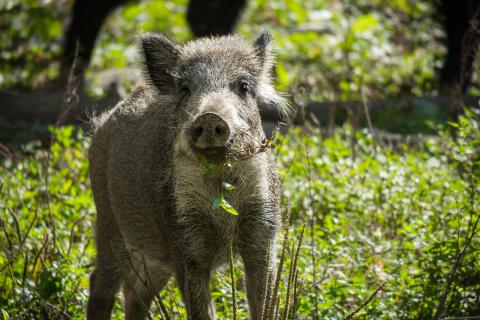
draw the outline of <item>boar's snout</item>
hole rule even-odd
[[[206,112],[196,118],[191,125],[190,130],[190,138],[193,149],[197,152],[205,156],[208,160],[217,161],[224,159],[227,154],[227,145],[230,138],[230,129],[228,124],[222,117],[215,113],[210,112]]]

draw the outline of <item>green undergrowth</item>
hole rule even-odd
[[[337,129],[332,137],[324,138],[319,130],[306,127],[293,129],[280,138],[276,149],[280,174],[283,184],[282,215],[290,214],[289,238],[278,294],[280,316],[303,319],[342,319],[365,300],[382,282],[387,284],[359,314],[359,319],[430,319],[436,310],[443,288],[479,212],[479,162],[480,134],[478,117],[468,111],[459,121],[439,130],[437,136],[421,140],[415,150],[403,145],[390,146],[375,140],[368,131],[353,132],[349,126]],[[24,145],[22,152],[3,159],[0,168],[1,195],[0,200],[0,308],[4,319],[83,319],[88,293],[88,274],[92,271],[95,255],[92,230],[95,210],[89,183],[86,151],[89,141],[81,131],[70,126],[52,130],[56,138],[50,150],[38,149],[33,145]],[[480,315],[480,241],[477,234],[473,239],[456,273],[445,307],[445,316],[454,317]],[[231,277],[228,268],[215,275],[212,285],[212,294],[220,319],[232,319]],[[160,298],[171,319],[180,319],[186,315],[173,279]],[[234,267],[238,319],[246,319],[248,314],[241,262]],[[298,257],[296,274],[292,264],[292,249],[297,246],[303,225],[306,227]],[[293,274],[291,283],[288,314],[284,314],[289,274]],[[161,320],[160,303],[158,299],[153,305],[152,318]],[[120,298],[114,307],[114,319],[123,319]],[[283,236],[281,232],[277,241],[280,253]]]

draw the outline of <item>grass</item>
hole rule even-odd
[[[272,300],[279,301],[279,319],[312,319],[318,313],[318,319],[342,319],[368,298],[379,285],[385,282],[385,286],[359,314],[360,318],[391,319],[430,319],[434,314],[447,279],[461,250],[472,232],[474,222],[479,216],[479,172],[478,153],[480,141],[478,116],[470,111],[449,129],[440,129],[438,136],[422,140],[414,150],[405,145],[389,146],[376,142],[368,131],[354,131],[348,126],[337,129],[332,137],[323,138],[320,131],[307,126],[293,129],[281,138],[276,149],[283,184],[282,215],[289,214],[288,238],[285,243],[284,263],[278,290]],[[0,308],[5,319],[82,319],[88,294],[88,275],[92,270],[95,254],[92,237],[92,228],[95,211],[89,184],[86,154],[88,139],[82,131],[69,126],[52,130],[57,138],[49,150],[37,149],[33,144],[3,160],[0,168],[1,198]],[[445,316],[472,316],[480,314],[480,239],[474,236],[454,276],[454,281],[445,304]],[[233,274],[226,270],[216,275],[212,284],[212,294],[220,318],[232,318],[232,300],[236,300],[237,319],[246,318],[248,314],[241,265],[236,263]],[[178,319],[186,314],[173,280],[160,298],[171,319]],[[122,319],[122,308],[119,302],[115,305],[114,319]],[[155,318],[160,318],[160,302],[153,305]],[[232,299],[231,279],[235,279],[236,299]],[[456,133],[456,140],[449,134],[452,130]],[[357,141],[352,148],[352,134]],[[283,233],[276,244],[281,245]]]

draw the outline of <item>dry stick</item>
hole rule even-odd
[[[236,320],[237,318],[237,303],[236,299],[235,278],[234,272],[233,253],[233,244],[232,240],[229,240],[229,257],[230,277],[231,281],[232,301],[232,307],[233,319]]]
[[[15,226],[19,243],[20,243],[24,242],[22,241],[23,237],[21,231],[20,224],[18,220],[18,219],[13,211],[9,208],[7,210],[10,214],[12,217],[14,221]]]
[[[287,320],[289,310],[290,302],[290,298],[291,286],[293,281],[294,269],[294,261],[292,260],[290,265],[289,272],[287,287],[287,290],[285,300],[285,306],[282,318],[282,320]],[[292,254],[293,260],[296,253],[294,244],[292,244]]]
[[[33,226],[36,221],[38,214],[38,209],[37,207],[34,213],[34,217],[27,230],[25,234],[20,241],[21,241],[19,249],[15,252],[14,256],[0,269],[0,273],[4,271],[9,265],[13,264],[18,256],[18,253],[22,251],[29,234]],[[10,251],[11,253],[13,250],[13,246],[11,240],[7,231],[4,224],[2,224],[2,228],[4,232],[8,242]],[[19,232],[18,229],[17,232]]]
[[[476,319],[480,319],[480,316],[467,316],[463,317],[453,317],[443,318],[440,320],[459,320]]]
[[[29,259],[28,253],[25,254],[23,270],[22,275],[22,287],[26,286],[25,285],[26,278],[27,272],[28,267]]]
[[[272,292],[272,288],[271,284],[273,279],[270,276],[271,271],[270,273],[271,252],[272,248],[270,244],[268,246],[267,253],[265,257],[265,268],[264,273],[265,284],[263,300],[261,312],[260,311],[261,316],[260,319],[264,319],[266,314],[268,313],[268,307],[270,304]]]
[[[70,253],[71,249],[73,245],[73,240],[74,236],[75,228],[81,221],[87,217],[88,213],[83,215],[80,218],[76,219],[72,225],[70,232],[69,243],[67,251],[67,257]]]
[[[81,280],[83,279],[79,278],[76,283],[75,288],[72,293],[71,293],[69,298],[64,305],[63,311],[66,312],[67,312],[68,307],[73,303],[72,300],[76,297],[78,296],[78,292],[80,288]]]
[[[309,223],[311,240],[310,243],[310,249],[312,266],[313,278],[313,288],[314,292],[313,299],[314,297],[315,315],[315,319],[318,320],[319,318],[317,290],[316,257],[315,256],[315,234],[314,230],[315,222],[315,216],[311,208],[313,205],[313,197],[311,185],[311,178],[310,157],[308,149],[306,149],[307,167],[307,176],[308,190],[308,194],[310,201],[310,219]]]
[[[169,297],[172,313],[173,314],[174,314],[173,309],[174,306],[176,310],[176,314],[180,317],[181,317],[181,315],[177,302],[174,298],[170,288],[167,284],[167,292]]]
[[[36,266],[39,259],[43,263],[41,258],[41,254],[44,249],[46,248],[48,240],[48,233],[45,234],[45,239],[42,244],[42,245],[35,255],[34,262],[32,266],[32,273],[35,273]],[[38,280],[38,278],[34,280]]]
[[[347,315],[348,316],[343,319],[345,320],[349,320],[353,318],[359,311],[370,303],[379,291],[383,290],[386,284],[386,282],[383,282],[369,297],[369,298],[353,311]]]
[[[470,220],[467,232],[467,241],[462,250],[457,256],[454,266],[450,272],[445,285],[436,311],[432,319],[434,320],[438,320],[444,312],[445,304],[449,294],[457,272],[460,267],[466,252],[473,238],[478,231],[477,227],[480,219],[480,215],[477,218],[471,230],[473,218],[473,207],[475,188],[473,180],[473,173],[471,173],[470,180],[470,185],[471,189],[470,194],[470,202],[472,206],[472,211],[470,215]],[[452,96],[452,103],[450,113],[456,114],[458,108],[461,101],[461,91],[465,81],[466,73],[465,68],[468,55],[474,55],[477,50],[477,41],[469,41],[469,37],[476,33],[480,33],[480,27],[477,22],[480,18],[480,6],[475,12],[469,22],[471,27],[466,32],[463,38],[462,64],[461,67],[460,78],[455,87]]]
[[[354,110],[350,109],[347,110],[348,118],[349,123],[350,121],[351,126],[351,130],[350,143],[350,147],[352,151],[351,153],[351,157],[352,161],[355,161],[356,157],[356,149],[355,147],[357,143],[356,135],[357,129],[357,114]]]
[[[68,76],[67,86],[64,97],[63,102],[63,109],[58,117],[54,127],[58,127],[65,118],[70,110],[73,106],[72,99],[73,101],[73,97],[77,97],[77,104],[78,102],[78,96],[76,92],[79,83],[78,76],[76,76],[76,70],[78,67],[78,54],[79,46],[77,42],[75,54],[70,72]],[[53,247],[56,252],[57,249],[57,234],[55,220],[54,220],[51,206],[50,201],[49,182],[50,176],[49,169],[52,156],[52,151],[51,147],[56,139],[55,131],[52,131],[50,139],[50,147],[47,154],[47,160],[45,166],[45,192],[47,200],[47,205],[50,222],[52,229],[52,241]]]
[[[455,264],[450,272],[445,285],[436,311],[432,319],[433,320],[439,320],[444,311],[446,300],[450,292],[451,287],[455,279],[457,272],[461,266],[464,257],[467,250],[468,249],[473,238],[477,233],[480,229],[477,229],[480,219],[480,214],[476,220],[469,236],[467,234],[467,241],[464,246],[462,250],[458,255]]]
[[[7,240],[8,245],[10,253],[12,253],[13,249],[13,245],[11,239],[11,238],[5,226],[5,222],[4,224],[2,219],[1,224],[1,226]],[[10,262],[5,265],[5,266],[0,269],[0,273],[5,269],[7,268],[10,263]]]
[[[277,320],[279,316],[279,312],[280,308],[279,309],[280,301],[280,297],[277,297],[276,302],[277,308],[276,308],[274,320]]]
[[[288,210],[285,216],[283,228],[284,230],[284,236],[280,258],[280,259],[276,275],[275,284],[272,296],[271,304],[270,304],[268,313],[266,313],[267,317],[265,320],[273,320],[274,318],[275,308],[279,309],[279,303],[278,295],[279,285],[281,278],[281,274],[283,270],[283,266],[285,259],[288,247],[288,241],[289,219],[289,214]],[[275,314],[275,320],[277,317]]]
[[[293,262],[294,266],[293,267],[293,277],[292,279],[294,287],[294,296],[293,294],[294,300],[293,311],[295,314],[295,309],[296,305],[295,300],[296,284],[298,273],[298,262],[299,254],[303,240],[304,233],[305,229],[305,224],[303,224],[295,254]]]
[[[295,271],[294,284],[293,299],[292,316],[292,320],[295,320],[296,316],[296,312],[298,296],[299,292],[298,291],[298,268],[296,272]]]
[[[126,283],[126,285],[130,288],[135,295],[138,300],[146,310],[147,318],[151,320],[152,318],[144,301],[143,301],[135,288],[135,286],[134,282],[130,281],[130,279],[128,276],[128,271],[123,270],[124,272],[124,278],[128,280],[124,282]],[[146,278],[144,281],[141,277],[139,273],[139,270],[136,269],[131,259],[133,255],[129,254],[128,261],[131,270],[134,272],[135,276],[147,289],[148,291],[149,287]],[[147,269],[145,263],[144,257],[142,255],[142,258],[144,265],[143,264],[145,274]],[[121,269],[121,265],[119,257],[117,257],[117,260]],[[132,252],[133,254],[133,249]],[[146,274],[144,275],[147,276]]]
[[[142,254],[142,262],[144,265],[145,276],[145,280],[144,282],[140,279],[144,284],[147,289],[148,290],[149,290],[154,298],[153,299],[154,303],[156,304],[157,308],[159,307],[163,315],[162,320],[165,316],[166,320],[169,320],[169,317],[160,295],[155,292],[154,288],[150,286],[148,286],[148,283],[151,283],[153,287],[154,281],[152,280],[149,269],[148,270],[146,263],[145,258]]]
[[[170,320],[170,318],[168,314],[168,311],[161,298],[160,295],[157,295],[155,300],[157,303],[157,300],[163,315],[166,320]]]
[[[54,127],[58,127],[66,118],[70,111],[79,101],[77,92],[81,79],[81,68],[78,60],[79,48],[78,41],[77,43],[73,63],[69,73],[66,90],[62,107],[62,111],[58,117]],[[50,147],[47,154],[47,158],[45,168],[45,187],[48,211],[49,215],[50,223],[52,227],[52,243],[55,251],[57,250],[56,233],[56,225],[51,208],[51,202],[49,190],[49,170],[51,159],[51,147],[56,139],[55,131],[52,131],[50,142]]]
[[[376,129],[373,126],[371,119],[367,102],[364,92],[363,87],[363,77],[364,76],[360,77],[360,91],[361,97],[366,119],[367,120],[367,124],[373,137],[374,142],[379,142]]]

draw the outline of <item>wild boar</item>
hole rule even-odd
[[[213,271],[227,261],[228,244],[232,242],[234,254],[241,256],[245,269],[247,295],[252,319],[260,319],[266,294],[274,275],[273,254],[275,237],[279,221],[279,182],[272,153],[262,146],[265,141],[258,104],[274,105],[283,114],[287,109],[287,102],[272,86],[271,77],[273,63],[271,35],[263,31],[252,45],[239,36],[225,36],[199,39],[179,45],[158,34],[144,34],[140,39],[144,68],[144,83],[138,86],[128,98],[109,111],[93,119],[94,128],[89,153],[91,182],[97,211],[95,230],[97,256],[95,269],[91,276],[87,316],[89,320],[110,318],[115,295],[123,283],[127,319],[144,319],[154,297],[174,274],[181,290],[189,319],[215,319],[215,312],[209,290],[209,282]],[[234,215],[211,205],[220,194],[239,214]],[[234,190],[223,190],[224,181],[234,186]],[[207,170],[210,165],[221,169]]]

